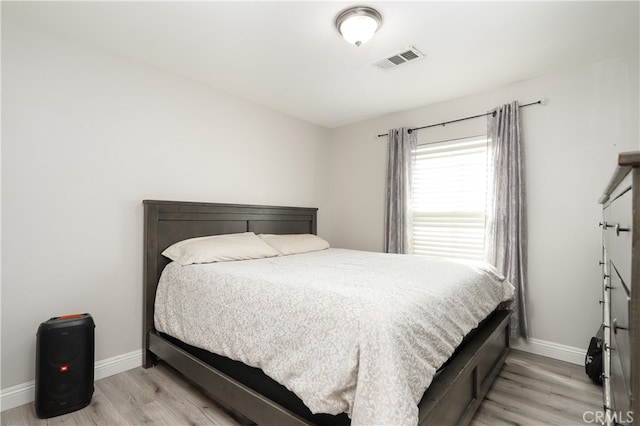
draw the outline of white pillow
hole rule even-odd
[[[264,242],[256,235],[252,232],[229,234],[193,238],[181,241],[172,245],[163,251],[162,255],[183,265],[239,260],[255,259],[278,256],[278,252]]]
[[[268,234],[260,234],[259,237],[282,255],[288,255],[323,250],[330,247],[329,243],[325,240],[313,234],[288,234],[284,235]]]

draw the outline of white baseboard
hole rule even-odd
[[[555,343],[531,338],[527,341],[520,339],[512,339],[510,343],[512,348],[539,355],[579,365],[584,365],[586,349],[582,349]]]
[[[122,372],[142,366],[142,351],[138,350],[126,354],[120,355],[100,361],[95,363],[94,376],[94,380],[98,380]],[[0,411],[2,411],[33,402],[35,398],[35,381],[26,382],[0,391]]]
[[[511,348],[580,365],[584,365],[584,360],[586,349],[582,349],[536,339],[525,341],[521,339],[511,339]],[[117,356],[95,363],[94,378],[97,380],[142,366],[142,351],[138,350],[127,354]],[[1,390],[0,411],[2,411],[32,402],[35,398],[35,381],[32,381]]]

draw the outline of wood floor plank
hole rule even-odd
[[[155,400],[145,404],[137,410],[126,413],[125,416],[130,424],[143,424],[164,425],[168,426],[177,425],[188,425],[207,424],[207,422],[202,423],[195,421],[189,412],[180,412],[173,410],[171,406],[162,401]]]
[[[586,403],[590,403],[595,400],[600,401],[602,400],[602,387],[594,385],[593,383],[584,383],[573,380],[568,383],[561,383],[553,384],[551,388],[551,395],[567,396],[577,401],[581,401]]]
[[[530,363],[514,357],[510,363],[505,364],[504,370],[540,381],[545,382],[557,383],[562,382],[569,382],[571,379],[571,373],[564,371],[558,371],[552,368],[543,367],[538,363]]]
[[[512,423],[487,415],[482,412],[477,412],[473,419],[471,423],[475,426],[495,426],[508,425]]]
[[[80,425],[121,425],[126,424],[125,420],[122,416],[119,411],[103,393],[99,392],[95,392],[92,398],[90,405],[84,409],[78,411],[71,417]]]
[[[480,426],[476,422],[476,418],[481,415],[484,420],[484,422],[490,425],[528,425],[537,426],[545,424],[537,418],[533,418],[526,414],[517,410],[514,410],[502,405],[498,402],[489,400],[485,400],[481,405],[476,415],[469,426]]]
[[[38,419],[37,418],[32,404],[28,404],[22,406],[7,410],[0,413],[0,417],[2,426],[15,425],[47,425],[47,421]]]
[[[529,377],[525,375],[512,371],[505,366],[498,375],[505,381],[513,382],[523,387],[543,392],[550,393],[553,385],[544,380],[534,377]]]
[[[566,424],[567,416],[557,405],[553,404],[543,395],[538,392],[531,391],[521,392],[509,386],[503,386],[503,382],[497,382],[486,395],[485,400],[491,401],[510,412],[524,419],[532,419],[540,424],[553,425],[562,425]]]
[[[583,367],[519,351],[512,351],[506,361],[505,365],[480,407],[477,417],[486,423],[488,418],[493,420],[494,424],[571,425],[585,424],[582,417],[586,411],[602,410],[602,388],[588,380],[583,380],[579,373],[584,374]],[[472,425],[478,426],[482,423],[475,423],[475,417]]]
[[[176,386],[170,381],[165,378],[159,372],[159,368],[146,370],[142,369],[136,369],[132,371],[132,376],[142,384],[147,383],[149,389],[154,389],[156,401],[164,403],[167,410],[171,411],[175,415],[182,418],[179,424],[206,424],[225,425],[233,423],[234,420],[229,416],[218,406],[212,404],[212,400],[198,390],[191,390],[187,387],[180,386]]]
[[[170,367],[162,363],[151,369],[136,368],[95,382],[95,392],[90,405],[82,410],[49,419],[37,419],[33,404],[26,404],[0,413],[1,426],[43,425],[47,426],[62,425],[205,425],[248,426],[253,424],[249,419],[221,405]],[[519,351],[511,351],[504,366],[472,421],[471,426],[529,425],[576,425],[585,424],[582,418],[584,412],[602,410],[602,388],[588,380],[583,367]]]

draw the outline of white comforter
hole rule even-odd
[[[156,297],[155,328],[190,344],[258,368],[299,396],[312,411],[333,414],[347,412],[354,425],[393,424],[418,424],[417,404],[439,368],[452,354],[465,335],[502,302],[512,297],[514,288],[490,266],[482,263],[462,263],[430,258],[335,249],[266,259],[183,266],[174,262],[167,266],[161,276]]]

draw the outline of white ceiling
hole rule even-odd
[[[498,87],[534,77],[639,51],[639,1],[453,2],[386,2],[368,1],[363,4],[375,7],[383,15],[383,25],[372,40],[358,48],[345,42],[334,27],[334,20],[340,11],[359,2],[326,1],[250,2],[241,1],[151,2],[2,2],[2,14],[16,14],[95,46],[101,47],[323,126],[333,127]],[[426,54],[426,58],[385,72],[375,67],[372,63],[411,45]]]

